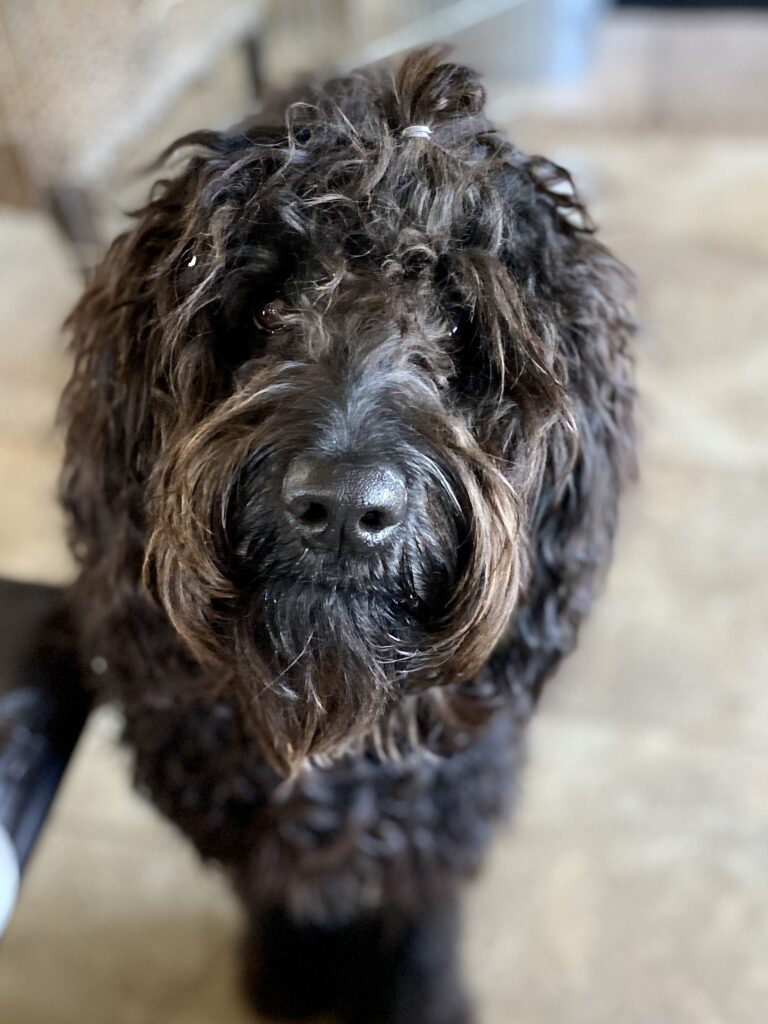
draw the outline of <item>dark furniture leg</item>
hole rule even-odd
[[[100,258],[103,250],[103,240],[99,232],[93,196],[88,190],[80,186],[68,184],[58,184],[47,191],[47,207],[59,229],[76,254],[77,261],[84,278],[88,278],[93,268]]]
[[[262,41],[259,35],[254,34],[246,37],[243,43],[243,47],[250,84],[254,98],[260,101],[263,96],[264,83],[263,72],[263,61],[262,56],[263,50]]]

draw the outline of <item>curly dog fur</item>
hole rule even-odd
[[[566,172],[546,159],[524,155],[496,131],[483,114],[484,93],[474,73],[425,50],[409,56],[396,72],[373,68],[310,90],[274,115],[224,133],[199,132],[178,141],[165,156],[177,169],[157,183],[131,229],[116,240],[69,320],[75,365],[61,405],[67,431],[62,490],[80,575],[74,591],[86,657],[104,671],[98,685],[123,708],[138,784],[193,841],[202,855],[227,865],[250,915],[246,957],[248,987],[261,1010],[291,1019],[332,1012],[345,1024],[460,1024],[471,1017],[455,968],[458,883],[475,870],[518,774],[524,728],[544,683],[574,643],[611,552],[620,489],[633,468],[633,378],[627,272],[600,243]],[[356,479],[374,495],[333,533],[332,513]],[[287,483],[307,476],[333,482],[320,501]]]

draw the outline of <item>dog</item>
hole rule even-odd
[[[116,239],[68,321],[74,362],[61,407],[66,430],[62,494],[79,575],[73,589],[83,653],[99,692],[120,703],[138,784],[207,858],[226,866],[245,907],[244,982],[259,1011],[284,1020],[326,1015],[345,1024],[466,1024],[473,1014],[456,966],[461,884],[477,870],[498,817],[510,806],[523,754],[525,728],[544,684],[572,647],[611,555],[619,495],[635,465],[632,286],[629,274],[601,243],[566,170],[515,148],[487,119],[477,74],[428,49],[411,54],[395,69],[379,65],[307,90],[278,111],[226,132],[201,131],[180,139],[164,156],[172,165],[126,233]]]

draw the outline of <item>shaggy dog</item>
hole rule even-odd
[[[599,242],[565,170],[515,149],[486,119],[477,75],[431,51],[411,55],[396,72],[373,68],[307,91],[271,121],[184,137],[167,153],[183,163],[156,185],[132,229],[115,241],[69,321],[75,366],[61,406],[67,427],[63,493],[80,574],[75,591],[83,648],[104,693],[120,702],[140,788],[191,838],[202,855],[227,866],[247,909],[246,978],[255,1003],[267,1014],[292,1019],[326,1013],[347,1024],[461,1024],[471,1016],[456,970],[457,890],[476,868],[514,786],[526,724],[546,679],[571,649],[611,551],[619,493],[633,463],[631,319],[626,309],[627,273]]]

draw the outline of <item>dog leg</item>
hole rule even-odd
[[[343,1024],[470,1024],[469,1003],[460,985],[456,960],[457,912],[451,905],[414,918],[392,913],[367,917],[344,926],[299,925],[281,908],[262,913],[252,924],[246,947],[246,989],[259,1012],[279,1020],[305,1020],[321,1014],[331,1014]]]
[[[411,918],[386,914],[375,926],[375,947],[368,950],[365,959],[358,959],[355,975],[349,979],[341,1016],[342,1024],[470,1024],[472,1017],[469,1001],[463,989],[457,957],[458,930],[458,911],[455,903],[447,903]]]
[[[296,922],[282,907],[274,907],[252,917],[245,943],[244,979],[246,994],[259,1013],[276,1020],[305,1020],[337,1011],[347,979],[348,960],[358,938],[359,925],[337,928]]]

